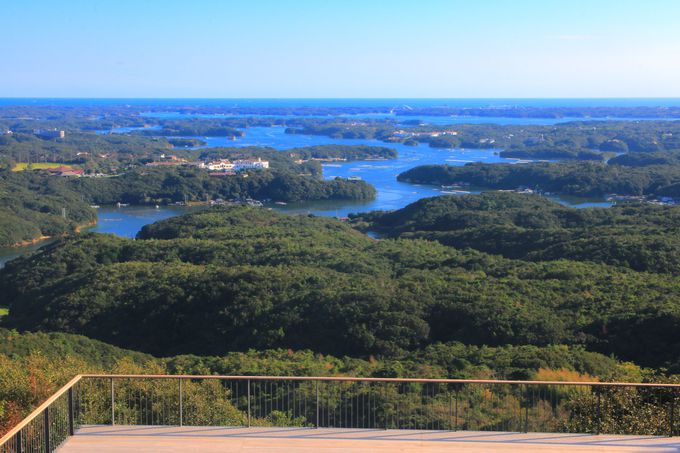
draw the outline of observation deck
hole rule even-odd
[[[547,451],[602,452],[615,451],[680,452],[677,421],[680,384],[652,383],[410,379],[335,377],[147,375],[78,375],[0,439],[0,453],[105,452],[226,452],[235,451],[310,452],[420,451],[511,452]]]

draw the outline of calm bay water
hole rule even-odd
[[[200,210],[200,207],[171,206],[164,206],[157,208],[150,206],[126,206],[122,207],[108,206],[103,206],[97,210],[98,216],[98,224],[87,230],[89,232],[104,233],[108,233],[130,238],[134,238],[144,225],[149,224],[172,217]]]

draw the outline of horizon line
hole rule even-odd
[[[680,100],[680,96],[617,96],[595,97],[579,97],[575,96],[561,97],[256,97],[143,97],[126,96],[106,97],[74,96],[0,96],[1,100],[18,100],[31,99],[35,100],[46,99],[60,99],[64,100],[77,99],[111,100],[140,99],[146,99],[153,100],[157,99],[172,100],[238,100],[245,99],[250,100],[254,99],[269,100],[389,100],[393,99],[416,100],[521,100],[569,99],[576,100],[591,99],[596,100],[625,99],[629,100],[648,99],[676,99]]]

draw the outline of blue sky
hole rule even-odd
[[[464,0],[243,0],[109,0],[3,0],[0,35],[0,97],[680,97],[680,0]]]

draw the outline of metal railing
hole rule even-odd
[[[675,435],[676,401],[680,395],[680,384],[570,382],[552,381],[519,381],[442,379],[408,379],[329,377],[220,376],[168,375],[78,375],[0,439],[0,453],[52,452],[82,425],[90,425],[255,426],[392,429],[502,431],[511,432],[572,432],[585,433]]]

